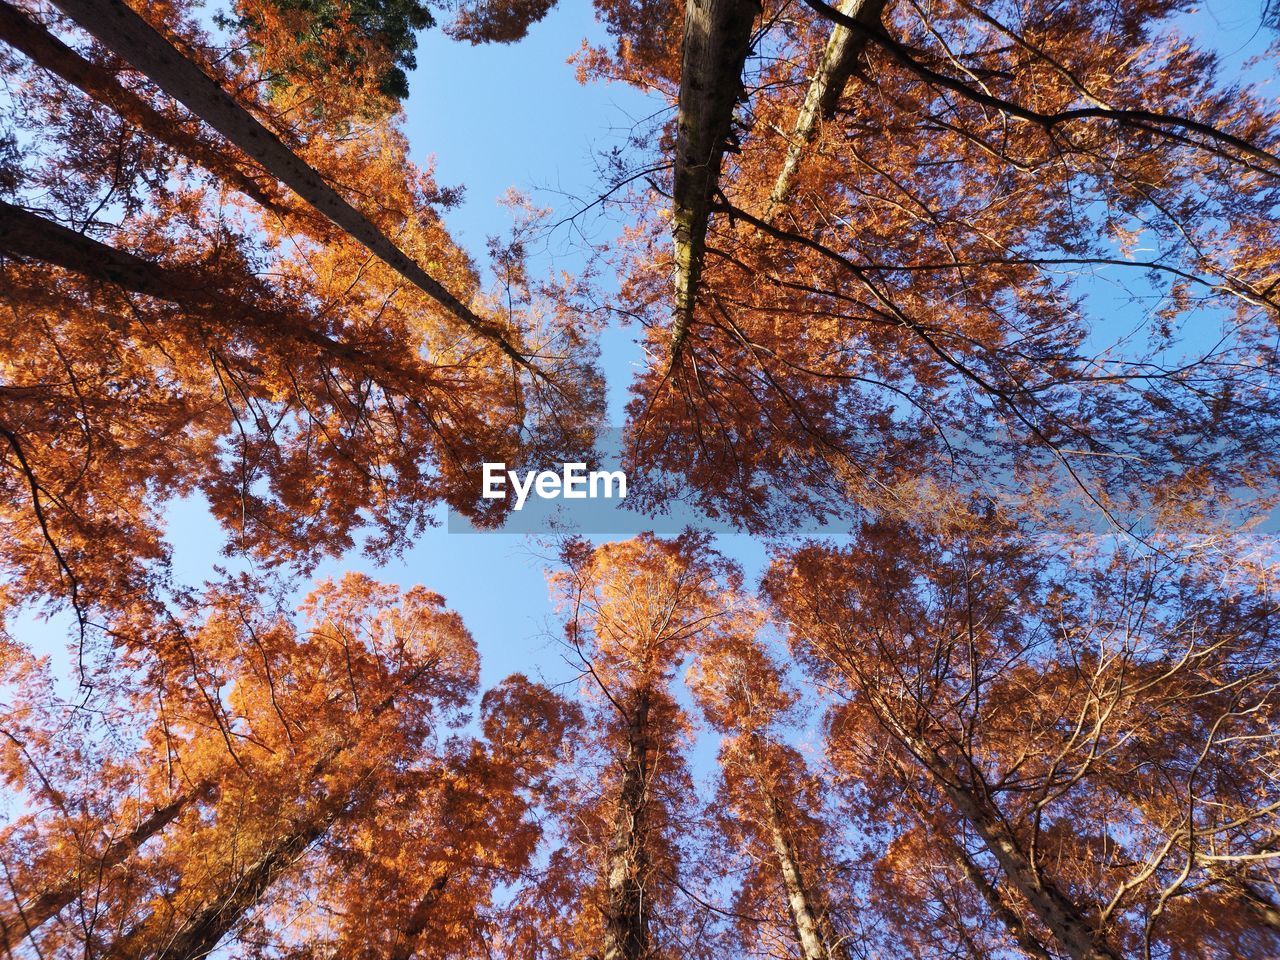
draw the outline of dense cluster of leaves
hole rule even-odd
[[[320,583],[291,611],[295,579],[360,544],[380,560],[411,544],[444,504],[481,525],[502,523],[505,503],[481,498],[480,465],[589,460],[603,400],[588,277],[538,281],[525,257],[526,220],[510,244],[490,243],[493,290],[442,220],[459,195],[410,161],[400,113],[418,32],[434,19],[418,0],[241,0],[214,12],[180,0],[0,0],[0,65],[6,77],[0,183],[0,778],[11,797],[0,832],[0,953],[30,957],[711,960],[728,957],[1223,960],[1280,956],[1280,645],[1275,548],[1245,532],[1278,498],[1280,110],[1257,89],[1232,81],[1176,2],[705,0],[597,0],[611,42],[578,55],[579,76],[635,84],[672,106],[636,136],[603,200],[629,212],[612,310],[638,324],[651,361],[632,385],[626,448],[636,498],[657,510],[680,498],[756,534],[839,520],[843,537],[776,544],[757,590],[706,534],[565,543],[549,580],[578,687],[555,690],[516,674],[482,692],[477,644],[441,596],[352,574]],[[200,505],[253,575],[221,572],[201,589],[174,582],[166,521]],[[519,41],[555,1],[460,3],[444,31],[469,43]],[[72,677],[12,626],[34,612],[74,614]]]
[[[237,5],[237,25],[254,46],[255,56],[270,75],[270,83],[276,88],[305,85],[319,91],[320,86],[354,86],[375,105],[379,96],[398,101],[406,98],[409,92],[407,72],[415,68],[416,33],[435,23],[429,8],[415,0],[245,0]],[[317,96],[317,106],[323,110],[326,97]]]

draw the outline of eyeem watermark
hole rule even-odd
[[[515,494],[514,511],[522,510],[531,491],[540,499],[616,499],[624,499],[627,495],[627,477],[624,471],[588,471],[586,463],[564,463],[560,473],[550,470],[525,472],[523,480],[516,470],[508,471],[504,462],[484,462],[482,468],[482,496],[487,499],[505,499],[508,482]]]

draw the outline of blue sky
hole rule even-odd
[[[516,45],[476,47],[451,40],[438,28],[422,32],[404,121],[414,160],[423,165],[434,158],[439,184],[465,186],[465,200],[445,215],[454,238],[484,267],[486,237],[508,231],[512,213],[498,201],[512,186],[529,194],[536,205],[554,208],[557,219],[578,209],[579,197],[594,198],[599,191],[598,155],[623,139],[632,124],[664,106],[621,84],[579,84],[568,60],[587,39],[600,44],[608,40],[588,3],[567,0]],[[545,573],[556,552],[555,544],[516,534],[449,534],[440,509],[441,525],[428,531],[402,559],[377,567],[357,550],[322,564],[313,580],[356,570],[405,588],[418,583],[441,594],[462,616],[480,648],[484,688],[517,671],[558,684],[577,676],[563,657],[562,630],[549,598]],[[237,572],[251,565],[220,553],[226,539],[197,496],[176,503],[167,513],[168,537],[174,549],[174,575],[177,583],[194,587],[216,577],[215,565]],[[64,613],[47,621],[28,612],[7,624],[14,637],[51,656],[67,696],[75,696],[78,639],[70,616]],[[619,425],[628,385],[642,356],[633,332],[614,327],[602,336],[602,361],[608,380],[609,420]],[[535,253],[533,267],[575,270],[585,262],[583,252],[564,229]],[[765,546],[745,536],[726,536],[719,544],[754,577],[766,563]],[[618,231],[619,222],[595,219],[589,232],[592,242],[603,242]],[[299,598],[311,587],[310,579],[296,584]]]
[[[537,206],[554,206],[558,218],[576,210],[574,197],[595,197],[600,188],[596,157],[622,138],[633,122],[663,108],[662,102],[619,84],[579,84],[567,59],[579,49],[584,38],[603,44],[606,35],[585,0],[561,0],[560,5],[518,45],[474,47],[452,41],[437,28],[421,35],[417,70],[411,75],[406,128],[417,162],[434,156],[440,183],[466,185],[465,202],[445,217],[457,241],[481,258],[486,236],[504,232],[511,218],[496,200],[512,186],[530,193]],[[570,675],[556,642],[560,630],[552,615],[543,572],[549,547],[517,535],[451,535],[439,529],[429,532],[401,564],[370,574],[403,583],[420,582],[444,594],[470,626],[481,648],[486,684],[517,669],[559,680]],[[1248,59],[1261,53],[1276,36],[1258,25],[1262,0],[1209,0],[1186,18],[1184,29],[1218,50],[1223,60],[1222,76],[1267,80],[1267,65],[1248,67]],[[608,380],[610,421],[618,426],[628,384],[641,357],[632,330],[610,329],[602,341],[602,362]],[[749,580],[764,570],[766,546],[745,536],[720,537],[720,548],[745,567]],[[548,253],[558,267],[572,269],[582,261],[562,231]],[[618,224],[597,224],[596,240],[605,239]],[[348,565],[368,570],[356,559]]]
[[[456,240],[483,262],[486,236],[505,232],[511,214],[497,201],[511,186],[529,193],[537,205],[554,207],[558,218],[574,211],[580,199],[599,193],[598,156],[623,138],[631,125],[664,105],[620,84],[579,84],[567,60],[586,39],[598,44],[608,39],[585,0],[566,0],[517,45],[476,47],[451,40],[437,28],[421,34],[417,69],[411,76],[405,126],[414,159],[423,164],[434,156],[439,182],[466,187],[465,201],[445,216]],[[429,531],[401,561],[377,568],[357,553],[325,563],[318,576],[335,575],[352,568],[404,586],[420,583],[443,594],[462,615],[480,645],[486,686],[517,670],[558,682],[572,676],[557,640],[561,632],[548,598],[544,572],[555,547],[521,535],[451,535],[442,527]],[[1222,52],[1226,76],[1265,77],[1265,72],[1244,64],[1275,37],[1259,27],[1260,0],[1214,0],[1189,17],[1187,28]],[[170,532],[178,581],[196,585],[211,576],[213,564],[228,562],[217,553],[223,537],[198,502],[189,501],[170,512]],[[619,425],[628,384],[641,357],[634,331],[614,328],[604,334],[601,359],[608,379],[610,419]],[[743,535],[720,538],[721,549],[742,564],[751,580],[766,563],[766,546]],[[536,258],[541,265],[574,270],[583,260],[565,230]],[[59,623],[40,625],[28,618],[14,625],[16,635],[43,649],[58,647],[66,634]],[[619,224],[595,221],[593,240],[606,240]]]
[[[434,157],[438,183],[465,186],[464,203],[445,214],[453,237],[483,265],[486,237],[507,231],[512,214],[498,201],[512,186],[527,193],[538,206],[553,207],[558,218],[577,210],[578,198],[593,198],[600,190],[597,156],[624,138],[631,124],[664,106],[623,84],[579,84],[568,60],[587,38],[598,44],[607,40],[588,3],[569,0],[533,28],[519,44],[477,47],[453,41],[437,28],[421,34],[406,109],[405,129],[415,162],[425,164]],[[450,534],[442,526],[428,531],[402,561],[377,568],[357,552],[324,564],[316,576],[337,575],[350,568],[405,587],[417,583],[441,593],[462,616],[481,647],[483,684],[487,686],[517,670],[558,683],[576,675],[562,658],[561,628],[553,613],[544,573],[556,549],[548,542],[513,534]],[[222,535],[196,501],[173,511],[170,528],[179,582],[199,583],[210,575],[212,564],[226,561],[215,554]],[[602,339],[602,363],[609,380],[609,419],[618,425],[630,380],[642,356],[633,331],[613,328]],[[535,266],[576,270],[584,260],[568,231],[561,230],[534,256]],[[765,547],[744,536],[721,537],[721,547],[754,574],[765,565]],[[618,229],[618,222],[594,220],[591,239],[605,241]]]

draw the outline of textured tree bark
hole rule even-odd
[[[214,791],[212,785],[201,789],[181,795],[168,804],[155,810],[127,834],[114,841],[98,856],[89,859],[81,869],[55,888],[41,892],[24,904],[10,906],[0,917],[0,950],[13,950],[16,945],[81,896],[84,891],[84,876],[109,869],[122,863],[145,843],[177,819],[193,800],[207,796]]]
[[[866,37],[853,32],[843,25],[835,24],[830,34],[817,70],[807,89],[805,99],[797,116],[784,162],[771,193],[765,219],[771,220],[776,208],[786,200],[796,173],[817,132],[819,119],[829,120],[834,114],[842,94],[857,65],[857,60],[866,46]],[[878,26],[887,0],[844,0],[839,9],[844,14],[867,26]]]
[[[988,804],[971,789],[951,782],[950,778],[939,777],[939,786],[982,839],[1003,870],[1009,882],[1030,904],[1039,919],[1054,935],[1062,947],[1073,960],[1120,960],[1119,956],[1105,945],[1076,905],[1051,881],[1044,878],[1034,869],[1019,846],[1008,833]]]
[[[182,277],[178,272],[100,242],[16,206],[0,201],[0,253],[21,259],[33,259],[56,265],[96,280],[183,306],[191,300],[191,277]],[[206,295],[215,295],[211,289]]]
[[[622,763],[623,775],[606,866],[606,894],[603,960],[647,960],[650,956],[649,908],[651,897],[648,890],[649,872],[647,845],[649,790],[648,737],[650,692],[643,688],[636,696],[628,718],[627,751]]]
[[[802,960],[845,960],[843,951],[832,945],[824,935],[819,918],[803,879],[797,857],[787,834],[777,802],[773,797],[768,797],[766,805],[768,816],[768,828],[773,849],[782,876],[794,932],[800,947]]]
[[[955,859],[969,881],[978,891],[994,917],[1004,925],[1022,953],[1033,960],[1053,960],[1045,948],[1030,932],[1023,921],[1005,902],[999,891],[993,885],[979,865],[975,863],[963,845],[950,836],[944,838],[944,842],[951,847]]]
[[[337,811],[317,817],[281,836],[240,875],[230,888],[170,929],[166,921],[150,917],[112,946],[108,955],[112,960],[201,960],[207,957],[227,935],[261,899],[270,886],[318,839],[327,831]]]
[[[228,93],[121,0],[55,0],[60,9],[115,54],[144,73],[168,95],[174,98],[316,209],[439,304],[456,319],[498,347],[517,364],[532,369],[532,365],[496,324],[477,315],[400,249],[378,227],[341,197],[316,170],[304,162]]]
[[[730,135],[734,108],[742,90],[742,72],[750,47],[753,23],[761,11],[760,0],[686,0],[686,16],[682,50],[682,67],[678,107],[673,196],[673,238],[675,257],[675,307],[670,346],[671,367],[678,363],[692,320],[704,253],[712,199],[716,188],[726,143]]]
[[[213,144],[193,134],[178,121],[157,111],[144,99],[121,84],[111,71],[82,57],[21,10],[4,1],[0,0],[0,39],[22,53],[40,67],[52,73],[118,114],[156,140],[166,144],[266,208],[280,213],[280,204],[272,195]]]
[[[46,262],[97,280],[177,305],[196,314],[217,315],[221,321],[261,327],[297,341],[308,343],[337,359],[366,367],[371,375],[389,377],[405,386],[424,379],[422,374],[321,333],[295,317],[264,305],[243,300],[224,292],[215,281],[191,270],[174,270],[97,241],[17,207],[0,201],[0,254]]]

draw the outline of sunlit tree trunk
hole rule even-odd
[[[58,0],[57,6],[108,49],[143,72],[167,94],[177,100],[351,236],[447,310],[455,318],[497,346],[516,363],[528,367],[529,362],[494,323],[480,317],[400,249],[377,226],[345,200],[325,181],[321,174],[301,159],[209,76],[121,0]]]
[[[772,847],[781,873],[787,897],[789,913],[803,960],[846,960],[846,953],[835,941],[834,932],[819,905],[815,903],[802,874],[801,865],[793,845],[788,837],[783,815],[775,798],[769,797],[765,805],[767,813],[767,825]]]
[[[833,117],[843,91],[854,71],[859,57],[866,46],[866,38],[838,24],[833,27],[816,72],[810,83],[793,128],[787,154],[771,194],[766,219],[770,219],[776,207],[786,200],[796,173],[809,146],[816,135],[820,118],[827,121]],[[839,10],[863,25],[878,25],[886,0],[844,0]]]
[[[675,262],[675,309],[671,339],[671,366],[677,364],[692,319],[703,259],[711,205],[733,119],[734,109],[742,90],[742,72],[750,47],[753,25],[762,8],[758,0],[687,0],[678,109],[673,195],[673,235]]]
[[[1008,881],[1028,902],[1042,924],[1051,931],[1058,942],[1073,960],[1120,960],[1119,956],[1106,946],[1076,904],[1051,881],[1035,868],[990,803],[973,788],[954,777],[930,745],[911,737],[909,742],[940,790],[975,831],[1001,867]]]
[[[226,888],[204,902],[191,914],[175,923],[171,916],[151,916],[111,947],[107,954],[113,960],[160,957],[166,960],[203,960],[259,904],[272,885],[302,857],[310,846],[325,835],[371,788],[368,765],[353,773],[354,788],[327,797],[262,848],[255,861],[231,877]],[[333,744],[313,762],[309,771],[309,781],[318,782],[341,756],[359,748],[358,741]],[[395,707],[396,693],[378,702],[368,713],[374,719]],[[424,670],[419,670],[404,683],[407,689]],[[422,911],[421,918],[424,930],[429,917],[428,908]]]
[[[328,830],[337,811],[321,815],[277,838],[255,861],[237,875],[224,892],[201,906],[173,928],[169,916],[150,918],[111,947],[108,956],[114,960],[140,960],[163,957],[167,960],[203,960],[261,900],[271,885],[303,855],[308,848]]]
[[[912,808],[923,823],[927,824],[932,834],[945,849],[983,900],[992,916],[1004,926],[1023,954],[1035,960],[1052,960],[1042,943],[1034,936],[1021,916],[1010,907],[1001,891],[997,889],[981,865],[976,862],[960,839],[952,834],[951,829],[916,791],[907,789],[907,798]],[[910,782],[909,774],[899,762],[893,764],[904,783]]]
[[[1038,919],[1052,934],[1064,951],[1074,960],[1122,960],[1107,945],[1077,905],[1050,879],[1035,867],[1006,825],[991,800],[972,785],[956,775],[947,761],[926,739],[896,720],[893,703],[881,701],[873,693],[878,714],[894,737],[907,747],[939,791],[976,833],[1003,871],[1008,882],[1029,904]]]
[[[168,919],[151,917],[109,948],[107,955],[120,960],[137,957],[203,958],[262,897],[276,879],[350,807],[350,795],[329,798],[306,822],[281,836],[246,869],[238,874],[226,893],[204,905],[174,931]],[[111,843],[106,850],[61,884],[0,915],[0,950],[13,950],[14,946],[83,895],[86,887],[84,878],[124,863],[151,839],[158,836],[194,804],[208,801],[219,796],[219,785],[209,782],[188,791],[154,811],[127,834]],[[309,767],[309,780],[318,782],[340,757],[352,749],[353,743],[336,743],[324,751]],[[405,932],[410,940],[425,929],[430,919],[429,910],[447,881],[447,873],[434,884],[414,915],[415,928]],[[368,714],[375,719],[395,707],[396,693],[377,702]],[[408,688],[426,671],[426,667],[413,672],[404,682]],[[366,777],[356,776],[356,783],[363,783]]]
[[[648,807],[650,798],[648,756],[650,692],[642,687],[629,710],[625,757],[622,762],[623,773],[606,868],[605,929],[604,960],[645,960],[650,954],[649,916],[651,897],[647,888],[649,869],[647,851]]]
[[[1033,960],[1053,960],[1042,944],[1033,936],[1022,919],[1009,906],[983,870],[972,858],[962,844],[951,837],[944,837],[941,841],[950,848],[954,859],[972,886],[977,890],[993,916],[1003,924],[1022,953]]]

